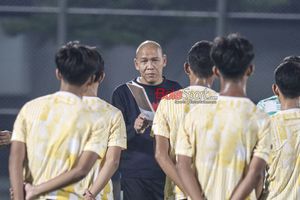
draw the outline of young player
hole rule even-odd
[[[102,147],[101,134],[107,127],[93,127],[91,111],[82,100],[82,95],[93,82],[95,73],[101,65],[101,59],[97,50],[88,46],[82,45],[77,42],[70,42],[59,50],[56,55],[55,59],[57,67],[56,71],[56,75],[61,84],[58,92],[35,99],[25,104],[18,115],[14,125],[11,150],[9,161],[9,170],[14,199],[24,199],[23,183],[27,182],[33,185],[38,185],[39,197],[32,195],[31,198],[46,199],[79,199],[82,195],[85,188],[77,184],[69,185],[80,180],[86,176],[98,158],[103,156],[103,153],[99,151]],[[72,173],[64,173],[72,170]],[[27,195],[26,199],[31,199]]]
[[[275,83],[273,87],[274,94],[277,95],[281,104],[281,110],[271,117],[272,148],[271,155],[271,160],[269,166],[267,183],[268,181],[267,199],[300,199],[300,161],[299,157],[300,151],[300,107],[299,103],[300,97],[300,63],[288,61],[279,65],[275,71]]]
[[[257,105],[259,109],[263,110],[265,112],[269,115],[271,116],[275,114],[279,111],[281,106],[278,97],[275,95],[268,98],[264,99],[260,101],[259,101]],[[283,59],[283,62],[295,62],[300,63],[300,56],[288,56]]]
[[[200,103],[211,103],[212,97],[216,97],[217,93],[210,89],[209,89],[212,84],[214,79],[212,70],[213,62],[210,57],[210,51],[213,43],[206,41],[200,41],[193,45],[188,54],[187,61],[184,65],[184,72],[188,75],[190,82],[190,86],[188,87],[172,93],[164,97],[161,101],[156,112],[153,123],[152,130],[155,136],[156,146],[155,153],[156,159],[161,167],[163,169],[167,176],[165,188],[165,194],[164,199],[168,200],[179,199],[186,199],[186,197],[180,189],[183,191],[183,185],[177,173],[175,163],[175,148],[178,128],[184,117],[191,107]],[[179,188],[175,187],[175,184],[179,186]]]
[[[97,121],[101,121],[101,126],[105,126],[107,131],[102,133],[101,134],[103,143],[103,147],[100,151],[104,158],[100,158],[99,162],[96,162],[95,169],[99,168],[100,164],[101,163],[100,171],[96,179],[97,171],[93,171],[84,179],[88,181],[93,181],[93,184],[86,190],[85,195],[85,199],[94,200],[92,199],[113,200],[113,190],[112,185],[110,179],[119,166],[119,163],[122,149],[126,149],[127,145],[126,134],[126,130],[125,125],[121,111],[104,101],[97,97],[99,84],[100,84],[104,77],[104,72],[102,71],[96,74],[96,78],[93,84],[89,87],[88,91],[84,94],[83,101],[96,113],[98,113],[98,117],[95,113],[95,118]],[[101,192],[102,191],[100,195],[96,196]],[[100,161],[103,159],[102,163]],[[109,181],[109,184],[106,183]]]
[[[178,134],[177,144],[175,150],[178,157],[178,171],[187,193],[193,200],[204,199],[245,199],[251,194],[250,199],[256,199],[255,194],[250,192],[258,185],[264,172],[270,149],[269,119],[266,114],[256,108],[255,104],[248,99],[246,93],[246,85],[248,77],[252,74],[254,68],[251,63],[254,57],[253,46],[248,40],[235,34],[232,34],[227,37],[216,38],[212,50],[211,55],[215,65],[214,70],[215,74],[219,76],[221,84],[220,95],[216,104],[207,105],[201,104],[196,106],[187,114]],[[191,166],[195,166],[195,173]]]

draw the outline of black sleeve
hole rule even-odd
[[[127,142],[131,140],[136,136],[136,132],[134,128],[134,125],[135,117],[130,115],[129,111],[126,109],[126,102],[128,102],[128,97],[120,92],[117,87],[117,89],[113,92],[112,99],[112,105],[119,109],[122,112],[126,127],[127,137]],[[129,106],[129,105],[127,106],[128,108]]]

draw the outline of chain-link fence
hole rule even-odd
[[[0,0],[0,58],[1,62],[0,73],[0,128],[11,130],[16,115],[22,105],[28,100],[58,90],[59,86],[55,76],[54,54],[60,44],[70,40],[76,40],[99,47],[104,56],[106,71],[106,78],[100,89],[100,97],[109,101],[113,90],[116,86],[135,77],[137,73],[134,68],[133,61],[137,45],[147,39],[155,40],[162,44],[164,50],[168,57],[168,64],[165,70],[165,75],[170,79],[177,80],[184,86],[188,86],[188,80],[183,71],[183,65],[188,49],[198,40],[211,40],[217,35],[232,32],[239,32],[250,39],[254,43],[256,55],[255,59],[256,69],[254,76],[250,80],[247,93],[254,102],[272,95],[271,86],[273,79],[273,70],[286,55],[299,55],[300,41],[298,34],[300,30],[300,0],[191,0],[187,1],[177,0],[149,0],[145,1],[125,0],[106,0],[102,1],[92,0],[81,1],[77,0],[68,1],[64,0]],[[8,175],[7,166],[9,147],[0,147],[0,156],[1,160],[0,171],[0,199],[8,199]]]

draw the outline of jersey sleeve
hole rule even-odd
[[[190,157],[192,157],[194,156],[195,148],[195,139],[193,130],[193,126],[190,113],[189,113],[181,124],[179,128],[175,150],[176,155],[182,155]]]
[[[108,142],[108,146],[117,146],[123,148],[121,149],[126,149],[127,147],[126,129],[124,120],[121,111],[118,111],[117,113],[112,120],[110,132]]]
[[[262,120],[262,125],[258,132],[257,137],[258,139],[257,144],[254,150],[254,156],[258,157],[268,162],[270,158],[271,146],[272,139],[271,134],[270,121],[269,117],[264,118],[266,119],[260,119],[258,120]]]
[[[26,120],[25,105],[21,110],[18,115],[14,124],[12,136],[11,141],[17,141],[26,143]]]
[[[165,137],[169,139],[170,137],[170,129],[168,121],[166,116],[165,116],[168,104],[167,100],[163,99],[162,98],[161,102],[160,102],[154,117],[152,128],[152,131],[154,135],[157,135]]]

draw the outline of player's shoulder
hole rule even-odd
[[[162,97],[161,102],[169,102],[169,100],[178,100],[178,98],[182,97],[182,96],[184,89],[179,89],[177,90],[176,90],[167,94],[166,95]]]
[[[109,115],[113,116],[118,114],[119,112],[120,114],[120,110],[114,106],[102,99],[98,97],[88,97],[84,96],[83,99],[84,104],[86,104],[89,110],[92,112],[98,113],[100,115]]]
[[[37,107],[38,106],[45,104],[50,103],[53,98],[53,94],[48,94],[50,95],[46,95],[44,96],[38,97],[29,101],[24,104],[23,109],[33,109]]]
[[[279,101],[277,96],[275,95],[270,97],[269,97],[265,99],[260,100],[258,103],[258,104],[262,103],[261,104],[269,102],[278,102]]]
[[[242,101],[241,102],[241,107],[243,107],[243,111],[248,113],[249,114],[251,118],[256,118],[257,120],[262,119],[269,119],[269,117],[265,112],[258,108],[254,102],[250,99],[248,98],[243,98],[246,100]]]
[[[184,92],[189,93],[187,92],[199,93],[194,95],[200,96],[204,97],[213,96],[218,96],[219,94],[214,90],[208,87],[197,85],[193,85],[182,89],[181,91]]]
[[[255,123],[260,127],[270,126],[269,125],[269,124],[271,121],[271,117],[266,113],[262,110],[260,109],[256,106],[255,106],[250,119],[251,119],[253,123]]]

